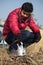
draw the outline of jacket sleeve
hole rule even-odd
[[[19,32],[20,34],[20,30],[18,26],[18,18],[16,14],[14,15],[15,14],[10,14],[8,17],[9,25],[12,32],[17,35]]]
[[[29,25],[30,29],[35,33],[40,32],[39,28],[34,21],[34,20],[31,16],[31,19]]]
[[[34,19],[32,17],[29,25],[34,34],[34,38],[35,42],[36,42],[40,41],[41,37],[40,31],[39,28],[34,21]]]

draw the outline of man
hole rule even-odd
[[[13,48],[16,49],[17,49],[17,43],[22,41],[24,44],[24,46],[26,42],[26,44],[29,43],[29,44],[32,43],[40,41],[41,37],[39,28],[38,27],[35,23],[33,17],[32,18],[33,7],[32,3],[26,2],[25,4],[24,2],[21,8],[18,8],[12,11],[8,16],[5,22],[3,32],[3,39],[11,46],[9,48],[10,52]],[[33,32],[28,32],[30,31],[26,30],[25,29],[28,25]]]

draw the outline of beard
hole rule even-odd
[[[24,19],[24,21],[29,17],[26,17],[22,16],[23,17],[21,17],[23,21]]]

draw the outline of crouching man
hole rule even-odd
[[[5,22],[3,32],[3,39],[10,45],[9,48],[10,52],[13,48],[16,49],[17,49],[17,43],[22,41],[24,44],[24,45],[28,43],[30,44],[35,42],[39,42],[41,38],[41,36],[39,28],[35,22],[34,21],[33,17],[32,16],[33,8],[33,4],[28,2],[24,2],[26,3],[22,3],[24,4],[19,8],[16,9],[9,13],[9,14]],[[33,32],[31,32],[27,30],[25,30],[25,29],[28,25]]]

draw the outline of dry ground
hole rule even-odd
[[[14,54],[12,54],[7,51],[7,46],[6,48],[4,47],[5,48],[0,48],[0,65],[43,65],[43,30],[41,29],[40,28],[42,39],[37,43],[35,43],[27,47],[26,48],[27,55],[22,57],[17,56]]]

